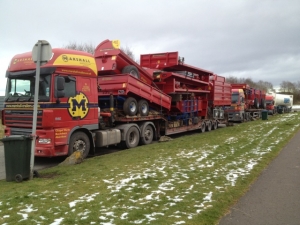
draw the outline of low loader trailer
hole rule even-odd
[[[4,107],[2,114],[2,122],[5,127],[5,135],[32,135],[34,94],[38,95],[38,105],[35,156],[45,157],[66,156],[76,151],[83,151],[83,158],[94,152],[96,148],[112,145],[117,145],[121,148],[131,148],[141,145],[145,145],[162,136],[194,130],[202,132],[217,129],[219,123],[227,123],[225,109],[231,105],[230,97],[231,93],[230,85],[225,82],[225,78],[206,70],[185,64],[183,58],[178,56],[178,52],[157,53],[141,55],[140,65],[135,62],[120,49],[120,41],[105,40],[96,47],[94,55],[79,51],[55,48],[51,59],[41,67],[40,74],[39,93],[34,93],[36,68],[31,56],[31,52],[24,53],[14,56],[6,73],[7,83]]]

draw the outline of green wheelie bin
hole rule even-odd
[[[262,120],[268,120],[268,110],[263,110],[262,113]]]
[[[4,146],[4,155],[5,163],[6,177],[6,181],[14,181],[21,182],[26,179],[30,179],[30,167],[31,153],[31,149],[32,137],[23,135],[13,135],[8,137],[4,137],[1,141],[3,142]]]

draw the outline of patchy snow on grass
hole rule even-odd
[[[38,198],[42,200],[50,199],[58,202],[58,206],[46,209],[44,216],[37,216],[41,222],[35,222],[39,224],[49,223],[48,213],[58,217],[50,225],[57,225],[64,224],[69,216],[75,217],[76,224],[82,224],[92,217],[90,224],[98,224],[107,225],[120,224],[120,220],[133,224],[155,224],[165,218],[172,218],[174,224],[187,224],[192,219],[214,205],[217,200],[217,194],[225,191],[229,188],[236,185],[239,180],[249,175],[265,154],[270,153],[278,143],[290,134],[289,132],[280,132],[275,140],[273,133],[278,131],[277,123],[280,121],[288,124],[294,118],[295,114],[286,114],[275,120],[269,121],[251,126],[251,130],[242,130],[242,135],[248,140],[241,143],[237,137],[230,137],[220,145],[212,145],[204,144],[200,147],[189,149],[185,148],[179,149],[173,157],[164,155],[164,151],[156,151],[157,156],[154,161],[145,161],[139,165],[128,165],[126,172],[116,173],[116,168],[102,177],[98,184],[86,190],[86,195],[74,197],[75,192],[74,186],[58,185],[59,191],[43,191],[40,195],[32,192],[26,195],[30,198]],[[21,202],[16,213],[20,218],[19,222],[33,223],[28,219],[34,213],[40,212],[33,204],[25,204]],[[4,221],[10,219],[14,213],[15,208],[10,206],[10,199],[5,202],[1,201],[0,206],[7,206],[0,215]],[[105,187],[107,192],[105,196],[95,191],[98,185]],[[269,130],[262,135],[258,134],[265,126],[270,126]],[[84,209],[85,204],[93,204],[93,211]],[[87,178],[83,176],[76,180],[85,184]],[[67,203],[62,203],[59,194],[68,199]],[[290,132],[299,126],[295,125],[290,127]],[[62,209],[70,210],[61,214]]]
[[[88,202],[93,201],[96,196],[100,194],[99,193],[95,193],[90,195],[87,194],[83,196],[79,197],[79,199],[77,199],[69,203],[70,208],[75,207],[78,202]]]

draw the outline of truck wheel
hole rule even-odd
[[[149,105],[147,101],[143,99],[142,99],[138,101],[138,113],[142,116],[148,116],[149,114]]]
[[[141,137],[141,144],[145,145],[150,144],[153,140],[153,138],[154,134],[153,129],[151,125],[147,125],[144,130],[143,132],[143,136],[145,137]]]
[[[127,148],[133,148],[137,146],[139,142],[140,138],[139,129],[138,131],[137,127],[133,126],[130,128],[129,129],[126,134],[125,143]]]
[[[82,151],[83,153],[82,155],[83,159],[87,157],[90,149],[90,141],[87,135],[83,132],[79,132],[81,131],[77,132],[76,132],[71,136],[69,144],[68,156],[72,155],[75,151]]]
[[[139,71],[138,70],[135,66],[131,65],[127,65],[129,66],[125,66],[122,71],[123,74],[126,74],[127,73],[135,77],[135,78],[140,79]]]
[[[203,121],[200,128],[200,132],[203,133],[205,132],[206,126],[204,122]]]
[[[212,125],[210,121],[209,120],[206,124],[206,131],[209,131],[207,132],[211,131]]]
[[[266,102],[264,98],[263,101],[263,109],[266,109]]]
[[[216,130],[218,126],[217,127],[217,123],[218,122],[214,121],[212,123],[212,130]]]
[[[130,97],[126,99],[123,105],[123,109],[126,115],[132,116],[136,115],[137,111],[137,101],[132,97]]]

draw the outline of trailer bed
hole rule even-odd
[[[169,111],[171,106],[171,97],[160,90],[148,84],[143,82],[129,74],[118,74],[114,75],[107,75],[98,77],[98,97],[105,97],[111,94],[114,96],[122,96],[126,97],[129,96],[133,96],[138,99],[142,98],[148,100],[151,106],[156,106],[156,108],[162,108]]]

